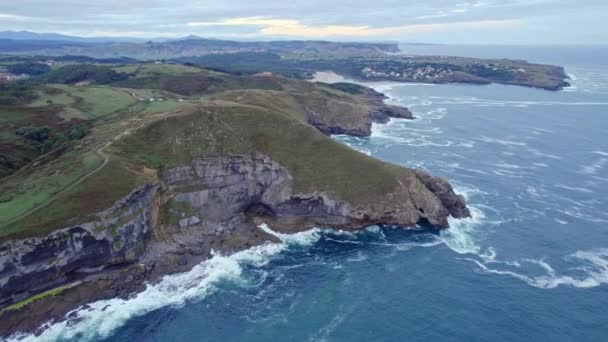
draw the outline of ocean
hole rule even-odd
[[[27,336],[26,340],[61,341],[509,341],[604,341],[608,339],[608,92],[608,47],[501,47],[421,45],[403,47],[409,53],[440,54],[519,58],[563,65],[571,78],[572,87],[556,92],[504,85],[435,85],[379,83],[371,85],[390,96],[390,102],[410,107],[417,120],[392,119],[388,124],[374,125],[371,138],[336,136],[336,140],[366,154],[403,166],[420,168],[449,179],[459,193],[465,195],[474,216],[468,220],[451,220],[451,229],[439,232],[420,229],[406,230],[373,226],[355,234],[318,229],[293,235],[278,235],[283,243],[262,245],[232,256],[216,256],[186,273],[170,276],[130,300],[116,299],[94,303],[79,322],[55,324],[39,337]]]

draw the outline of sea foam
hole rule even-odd
[[[491,261],[485,260],[479,260],[471,258],[463,258],[476,264],[482,272],[501,275],[506,275],[525,282],[531,286],[544,289],[549,289],[564,285],[580,288],[590,288],[599,286],[608,283],[608,249],[595,249],[591,250],[583,250],[567,255],[564,259],[577,265],[560,272],[554,269],[550,264],[543,260],[535,259],[525,259],[520,262],[503,262],[497,261],[493,258]],[[504,269],[489,267],[493,263],[500,263],[513,266],[517,269],[522,268],[523,263],[533,264],[539,267],[545,274],[537,276],[533,276],[522,272],[518,272],[512,269]],[[568,273],[579,273],[583,271],[583,274],[574,275]]]
[[[213,257],[194,267],[189,272],[166,276],[157,284],[149,284],[144,291],[126,299],[115,298],[91,303],[87,309],[76,309],[66,315],[69,319],[59,323],[47,324],[43,333],[38,336],[27,334],[20,334],[12,336],[8,341],[53,341],[69,339],[84,341],[107,338],[117,329],[126,324],[129,319],[143,315],[163,307],[180,307],[190,302],[198,302],[214,292],[221,281],[244,282],[241,276],[245,267],[261,267],[267,264],[272,258],[294,245],[305,246],[315,243],[320,237],[322,232],[319,228],[295,234],[282,234],[274,232],[267,225],[261,225],[260,229],[279,238],[281,243],[267,243],[233,254],[229,256],[213,253]]]

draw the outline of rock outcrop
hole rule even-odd
[[[385,224],[405,226],[424,224],[437,228],[447,227],[447,216],[464,217],[469,215],[462,196],[456,195],[445,180],[433,177],[421,171],[411,172],[411,177],[398,181],[401,185],[388,195],[385,202],[366,205],[349,203],[326,193],[294,193],[293,179],[288,170],[265,155],[254,152],[247,155],[193,159],[191,164],[161,171],[159,183],[142,187],[97,216],[97,220],[57,231],[45,237],[9,241],[0,245],[0,307],[5,307],[36,294],[62,286],[79,285],[63,294],[74,302],[54,304],[55,297],[46,298],[38,304],[42,311],[34,311],[31,317],[27,310],[5,310],[0,315],[0,333],[4,335],[16,329],[34,329],[51,315],[60,317],[75,304],[132,293],[144,282],[156,279],[162,275],[186,270],[211,255],[211,250],[232,252],[277,239],[257,228],[258,223],[267,222],[273,229],[283,232],[293,232],[317,226],[344,229],[358,229],[371,224]],[[131,274],[127,279],[122,274]]]
[[[412,114],[407,108],[391,105],[380,104],[369,107],[371,108],[365,110],[363,115],[352,117],[344,115],[327,115],[327,112],[322,112],[309,109],[306,114],[307,122],[318,129],[325,134],[329,135],[336,134],[343,134],[363,137],[371,135],[372,123],[387,123],[391,118],[414,119]]]
[[[47,236],[8,241],[0,244],[0,308],[22,300],[41,292],[80,280],[90,274],[98,272],[108,267],[136,262],[144,251],[144,240],[152,228],[152,200],[155,186],[147,185],[133,192],[110,208],[98,214],[95,221],[55,231]]]
[[[275,229],[292,231],[298,229],[306,229],[317,225],[345,229],[355,229],[369,224],[386,223],[404,226],[412,226],[422,222],[427,223],[436,228],[448,227],[447,218],[450,214],[455,217],[468,217],[469,213],[462,196],[455,194],[448,182],[440,178],[433,177],[421,171],[416,171],[414,178],[406,180],[410,184],[395,189],[386,196],[400,200],[370,205],[357,205],[343,201],[326,193],[294,193],[292,186],[293,179],[287,170],[266,156],[259,153],[252,153],[249,155],[198,159],[193,160],[190,166],[178,167],[165,170],[161,177],[171,194],[174,205],[169,210],[183,222],[189,224],[204,221],[216,223],[224,222],[243,215],[251,217],[261,217],[268,221]]]
[[[346,90],[352,93],[356,93],[360,103],[354,106],[343,102],[337,99],[326,98],[317,102],[315,106],[306,106],[306,118],[308,123],[327,135],[336,134],[343,134],[362,137],[371,135],[372,123],[387,123],[391,118],[410,119],[415,119],[409,108],[387,104],[383,101],[387,99],[386,95],[371,88],[359,85],[347,83],[326,85],[339,90]]]

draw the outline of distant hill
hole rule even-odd
[[[90,43],[94,42],[98,43],[119,42],[142,42],[146,41],[145,39],[126,37],[83,37],[59,34],[57,33],[39,33],[28,31],[0,31],[0,39],[23,40],[34,41],[32,40],[41,41],[50,41],[73,42],[86,42]]]
[[[57,50],[69,47],[83,47],[88,43],[81,42],[57,40],[18,40],[14,39],[0,38],[0,52],[5,53],[23,53],[50,50],[56,51]]]
[[[0,39],[23,40],[42,40],[65,41],[82,41],[84,38],[53,33],[38,33],[27,31],[0,31]]]
[[[11,53],[43,55],[79,55],[100,58],[128,57],[145,60],[166,59],[195,56],[217,53],[233,53],[254,52],[323,54],[360,56],[399,52],[398,43],[382,43],[372,42],[368,43],[348,42],[313,41],[234,41],[202,38],[197,36],[189,36],[179,39],[160,41],[161,40],[131,41],[126,38],[86,38],[53,34],[41,34],[24,31],[18,32],[6,31],[0,33],[0,53]]]

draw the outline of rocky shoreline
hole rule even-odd
[[[351,203],[324,192],[294,192],[294,178],[287,168],[261,152],[202,158],[193,158],[190,164],[164,169],[157,173],[155,182],[146,184],[117,202],[110,208],[94,215],[94,220],[55,231],[47,236],[7,241],[0,245],[0,336],[8,336],[16,332],[41,333],[46,327],[45,323],[67,320],[75,324],[79,319],[77,308],[87,311],[87,303],[117,297],[125,298],[146,289],[146,285],[157,282],[165,275],[187,271],[199,263],[212,257],[212,251],[230,254],[269,242],[278,242],[277,237],[258,228],[263,222],[279,233],[295,233],[318,227],[346,230],[357,230],[375,224],[405,227],[424,226],[436,229],[448,228],[448,216],[462,218],[470,216],[463,197],[456,194],[446,180],[432,176],[422,171],[413,171],[393,166],[398,186],[386,194],[386,200],[372,203]],[[406,108],[383,105],[382,96],[376,93],[369,95],[373,102],[354,129],[346,129],[338,123],[332,127],[313,114],[307,120],[325,134],[345,133],[357,135],[370,135],[372,122],[385,122],[390,117],[412,117]]]
[[[323,194],[291,194],[291,177],[285,169],[264,155],[255,153],[248,156],[236,156],[194,160],[192,165],[163,171],[160,184],[149,184],[135,191],[99,216],[116,215],[109,221],[93,222],[61,230],[42,238],[33,238],[6,242],[0,246],[3,269],[0,280],[2,284],[2,299],[4,303],[25,299],[35,293],[59,286],[78,284],[65,289],[59,294],[42,298],[18,310],[4,310],[0,315],[0,333],[5,336],[16,331],[36,332],[47,320],[77,319],[77,313],[64,317],[70,310],[89,302],[115,297],[124,297],[145,289],[144,283],[157,281],[164,275],[185,271],[211,256],[211,250],[228,254],[278,239],[256,228],[263,221],[281,233],[292,233],[318,226],[346,230],[356,230],[374,224],[386,224],[407,227],[424,224],[434,228],[446,228],[448,216],[467,217],[469,213],[462,197],[456,194],[445,180],[417,171],[416,178],[426,189],[411,197],[411,208],[401,203],[381,212],[374,208],[358,208],[344,202],[334,200]],[[177,216],[176,225],[158,222],[158,201],[174,201],[178,203],[171,208]],[[116,227],[114,236],[108,235],[107,230],[94,230],[102,224],[115,224],[121,221],[125,223]]]

